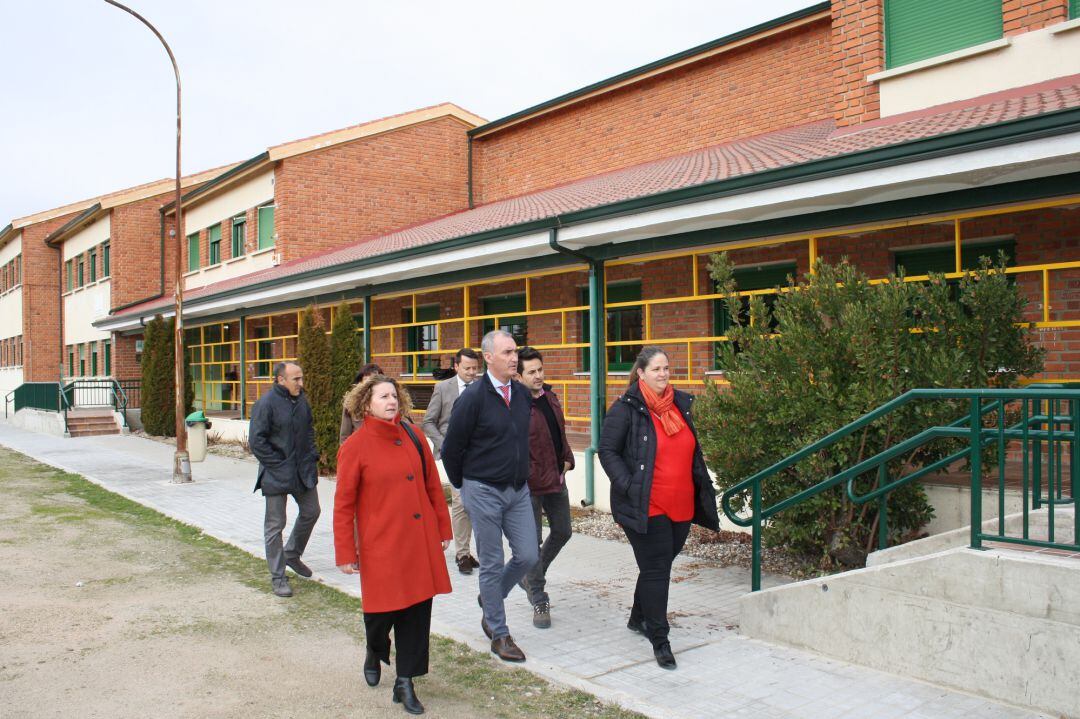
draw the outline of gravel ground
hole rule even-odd
[[[732,566],[746,567],[749,572],[751,560],[751,537],[747,533],[723,531],[714,533],[694,525],[683,550],[683,554],[711,562],[721,567]],[[623,531],[606,512],[572,508],[572,523],[574,532],[598,538],[627,542]],[[762,558],[762,571],[798,578],[814,574],[812,565],[779,549],[763,547]]]
[[[246,447],[236,442],[227,442],[215,441],[211,434],[208,453],[220,456],[257,462]],[[144,430],[132,430],[129,434],[171,445],[175,445],[175,438],[147,434]]]

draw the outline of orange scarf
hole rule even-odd
[[[674,403],[674,390],[671,384],[667,386],[662,395],[657,395],[643,380],[639,380],[638,386],[641,393],[649,410],[658,416],[665,432],[669,437],[675,434],[685,427],[685,422],[680,412]]]

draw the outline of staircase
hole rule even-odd
[[[120,429],[111,409],[81,409],[69,411],[67,417],[68,430],[71,437],[110,435],[120,434]]]
[[[1022,389],[912,390],[726,490],[720,503],[732,523],[752,528],[752,592],[740,599],[740,631],[747,636],[804,648],[847,661],[911,677],[1059,716],[1080,718],[1077,669],[1080,665],[1080,530],[1076,515],[1080,502],[1073,490],[1080,481],[1080,391],[1043,384]],[[879,551],[869,555],[866,568],[760,591],[760,538],[771,516],[829,490],[843,491],[851,503],[877,505]],[[969,412],[948,425],[909,429],[914,433],[876,454],[788,498],[763,507],[763,483],[909,403],[944,400],[967,403]],[[969,463],[969,526],[889,549],[888,502],[890,493],[960,460]],[[918,469],[889,463],[942,438],[954,440],[952,454]],[[1019,482],[1006,481],[1006,457],[1019,457]],[[983,459],[996,451],[996,471],[984,471]],[[855,481],[876,475],[876,481],[868,491]],[[737,512],[733,504],[749,505],[749,513]]]

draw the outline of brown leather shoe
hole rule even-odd
[[[497,655],[500,659],[510,662],[524,662],[526,658],[522,650],[516,644],[510,634],[493,640],[491,644],[491,651]]]
[[[467,575],[471,574],[473,570],[473,567],[469,557],[463,557],[457,558],[456,563],[460,574]]]

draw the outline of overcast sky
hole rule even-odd
[[[752,4],[727,0],[673,0],[663,3],[628,0],[548,0],[544,2],[399,0],[395,2],[356,0],[126,0],[160,29],[176,55],[183,83],[183,172],[187,174],[251,157],[271,145],[450,100],[490,121],[684,49],[813,4],[811,0],[763,0]],[[174,171],[174,85],[167,57],[153,35],[133,17],[99,0],[0,0],[0,128],[0,228],[14,218],[171,175]]]

